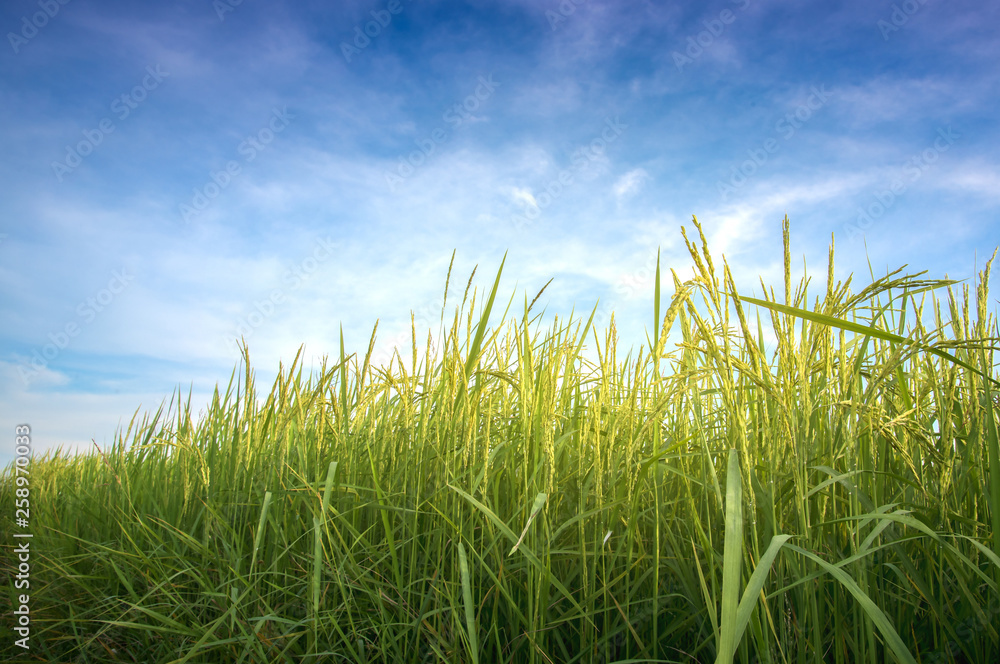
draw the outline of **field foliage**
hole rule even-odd
[[[196,416],[180,394],[158,413],[135,417],[111,447],[86,455],[50,454],[31,463],[33,522],[33,662],[533,662],[1000,662],[1000,457],[997,440],[996,319],[988,310],[989,263],[974,288],[896,270],[856,292],[833,277],[833,244],[826,284],[791,283],[788,220],[784,220],[784,291],[765,288],[760,298],[738,296],[727,262],[713,260],[703,234],[687,244],[694,266],[692,279],[657,271],[649,343],[620,356],[613,317],[607,330],[594,329],[592,312],[540,325],[537,302],[497,299],[501,271],[484,292],[469,282],[458,305],[445,287],[442,342],[433,354],[417,329],[411,346],[386,367],[369,365],[376,332],[366,353],[340,354],[304,377],[301,357],[282,371],[268,394],[258,392],[248,354],[205,412]],[[14,504],[10,468],[0,484],[0,505]],[[17,561],[6,537],[0,565],[12,575]],[[0,646],[2,659],[21,657],[7,637]],[[10,617],[10,592],[0,607]]]

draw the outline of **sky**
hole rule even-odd
[[[364,353],[378,319],[376,359],[385,361],[394,346],[408,347],[411,310],[422,338],[439,324],[446,274],[454,251],[448,318],[476,266],[475,286],[488,290],[504,261],[499,300],[515,295],[515,310],[552,280],[539,302],[548,320],[597,311],[601,328],[612,313],[625,346],[642,344],[652,323],[653,273],[658,249],[663,267],[689,277],[692,264],[679,230],[698,217],[717,263],[725,254],[742,293],[760,296],[760,280],[780,293],[782,281],[781,221],[789,216],[794,280],[807,268],[822,287],[831,235],[835,238],[837,279],[854,274],[855,290],[898,266],[972,283],[1000,241],[999,4],[967,1],[906,0],[659,2],[584,0],[264,2],[232,0],[150,3],[74,0],[9,0],[0,9],[0,316],[0,466],[14,459],[14,426],[29,423],[36,455],[54,447],[87,452],[106,447],[135,413],[154,411],[179,388],[197,409],[240,363],[236,339],[245,338],[261,389],[267,391],[280,361],[287,367],[302,345],[306,368],[338,355],[341,328],[348,352]]]

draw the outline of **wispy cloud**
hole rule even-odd
[[[617,179],[613,187],[614,194],[620,201],[630,197],[638,193],[646,181],[650,179],[649,175],[643,168],[637,168],[627,172]]]

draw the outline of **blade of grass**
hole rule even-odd
[[[889,648],[898,660],[904,664],[916,664],[916,661],[889,620],[883,612],[846,572],[811,552],[794,545],[785,543],[788,548],[812,560],[829,573],[836,579],[851,593],[867,615],[879,630]]]
[[[742,486],[737,449],[730,449],[726,485],[725,539],[724,543],[721,626],[716,664],[732,664],[738,642],[737,625],[737,614],[739,602],[743,547]]]
[[[832,316],[794,307],[740,295],[734,293],[732,296],[747,302],[783,313],[803,318],[810,321],[881,339],[887,341],[912,346],[941,357],[972,371],[1000,388],[1000,381],[996,380],[964,361],[959,359],[947,352],[935,347],[917,343],[895,334],[870,326],[865,326]]]
[[[508,557],[514,554],[524,539],[532,522],[543,507],[547,498],[547,493],[541,492],[537,494],[528,519],[520,536],[508,554]]]
[[[475,617],[475,606],[472,595],[469,566],[465,548],[463,542],[458,542],[458,548],[460,569],[466,625],[466,630],[469,643],[469,650],[474,664],[479,662],[478,630]]]

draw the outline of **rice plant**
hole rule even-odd
[[[300,352],[266,394],[257,390],[248,348],[227,386],[197,419],[180,391],[157,413],[136,415],[110,448],[72,457],[59,450],[31,463],[35,564],[32,574],[33,652],[24,655],[6,639],[0,647],[4,660],[63,662],[529,662],[535,664],[609,662],[1000,662],[1000,454],[997,441],[996,318],[988,311],[990,259],[975,289],[896,270],[854,293],[850,281],[835,282],[831,241],[827,284],[791,283],[788,218],[784,219],[784,293],[765,287],[760,299],[738,295],[728,264],[714,260],[696,218],[699,242],[685,238],[695,275],[683,282],[672,270],[673,296],[660,296],[665,277],[657,266],[650,342],[620,355],[614,317],[605,331],[593,328],[594,314],[542,323],[534,303],[497,300],[502,264],[490,289],[467,286],[436,352],[412,329],[412,346],[383,367],[371,365],[378,324],[364,353],[340,353],[304,377]],[[10,468],[0,484],[4,506],[14,503]],[[1,569],[12,576],[17,561],[5,541]]]

